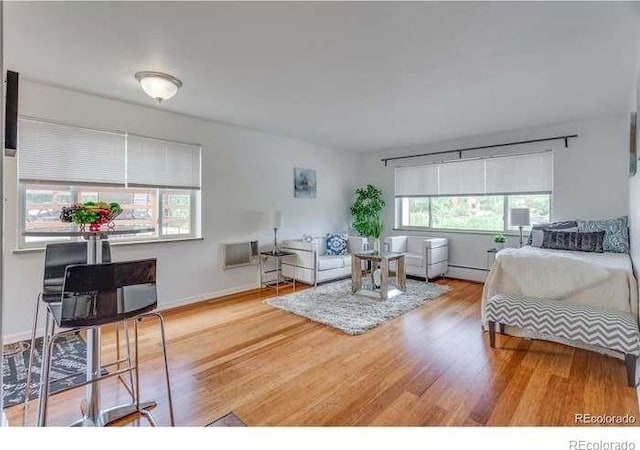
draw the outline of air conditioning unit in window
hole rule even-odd
[[[225,243],[223,245],[223,265],[225,270],[245,266],[259,264],[258,240],[253,240],[252,241]]]

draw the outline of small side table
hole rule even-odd
[[[369,261],[371,265],[372,286],[376,287],[373,278],[373,274],[377,265],[381,269],[380,292],[381,299],[385,300],[406,291],[405,253],[391,252],[380,252],[366,251],[364,252],[357,252],[352,254],[352,293],[354,294],[363,288],[362,277],[362,261]],[[389,286],[389,268],[391,260],[397,262],[396,278],[397,286],[394,288]]]
[[[275,287],[276,295],[279,295],[279,287],[280,283],[291,285],[295,291],[296,269],[294,264],[294,272],[293,276],[290,280],[283,277],[282,274],[282,259],[291,256],[295,256],[296,253],[280,251],[276,253],[272,252],[260,252],[260,258],[259,256],[260,287]],[[266,271],[266,262],[271,258],[275,260],[275,268]],[[265,275],[269,273],[275,273],[275,280],[271,281],[265,281]]]
[[[500,249],[492,248],[486,251],[487,255],[487,270],[491,270],[492,267],[495,262],[496,255],[499,250]]]

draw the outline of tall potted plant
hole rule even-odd
[[[351,208],[351,212],[353,217],[353,228],[362,236],[374,239],[374,250],[376,250],[376,239],[378,243],[377,249],[379,250],[379,241],[384,225],[381,216],[385,203],[381,189],[376,186],[370,184],[364,187],[359,187],[355,189],[356,198]]]

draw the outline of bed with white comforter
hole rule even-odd
[[[637,282],[633,274],[631,259],[628,254],[607,252],[598,253],[545,249],[527,246],[519,249],[505,249],[497,253],[495,262],[485,282],[482,300],[482,324],[486,326],[484,302],[495,294],[508,294],[545,299],[563,300],[573,303],[593,306],[606,310],[621,311],[631,313],[634,317],[638,317],[638,295]]]

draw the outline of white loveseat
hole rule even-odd
[[[427,279],[432,279],[445,274],[448,270],[448,239],[417,236],[394,236],[385,238],[385,249],[389,251],[405,253],[405,269],[407,274]]]
[[[297,281],[313,285],[330,280],[349,277],[351,273],[351,254],[340,256],[326,255],[326,237],[318,237],[309,242],[298,240],[287,240],[280,243],[283,251],[295,253],[298,257],[288,259],[282,263],[282,270],[283,276],[291,278],[295,277]],[[364,251],[366,247],[367,238],[349,236],[349,253]]]

